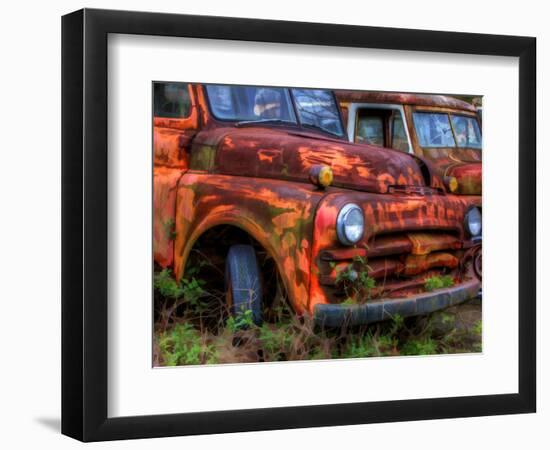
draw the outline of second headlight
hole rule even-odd
[[[479,236],[481,234],[482,226],[482,217],[480,209],[477,207],[472,207],[465,213],[465,227],[468,232],[470,236],[475,237]]]
[[[336,228],[338,238],[343,245],[352,245],[357,243],[363,237],[364,229],[364,217],[362,209],[357,204],[349,203],[342,207],[337,217]]]

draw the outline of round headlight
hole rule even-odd
[[[475,237],[479,236],[481,234],[482,226],[482,217],[480,209],[477,207],[471,207],[465,215],[465,227],[470,236]]]
[[[345,245],[352,245],[358,242],[363,237],[364,229],[364,218],[362,209],[356,204],[349,203],[342,207],[338,215],[336,224],[337,236],[341,243]]]

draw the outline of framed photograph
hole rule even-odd
[[[231,18],[84,9],[62,17],[62,433],[83,441],[93,441],[536,412],[536,197],[536,104],[536,38]]]

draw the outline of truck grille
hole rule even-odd
[[[372,236],[365,247],[330,250],[321,253],[319,263],[320,271],[319,280],[320,284],[331,290],[335,297],[346,295],[341,285],[341,273],[346,270],[367,271],[369,277],[375,279],[376,287],[373,291],[374,296],[389,296],[401,294],[403,290],[422,291],[426,278],[436,275],[450,275],[455,279],[460,277],[460,263],[463,252],[460,238],[448,232],[421,232],[415,231]]]

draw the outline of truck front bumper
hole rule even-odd
[[[317,304],[314,308],[314,320],[317,325],[325,327],[339,327],[343,325],[361,325],[386,320],[396,315],[403,317],[427,314],[439,310],[461,303],[477,296],[481,288],[481,282],[476,279],[463,282],[457,286],[420,294],[403,298],[373,300],[363,304],[352,305],[334,304]]]

